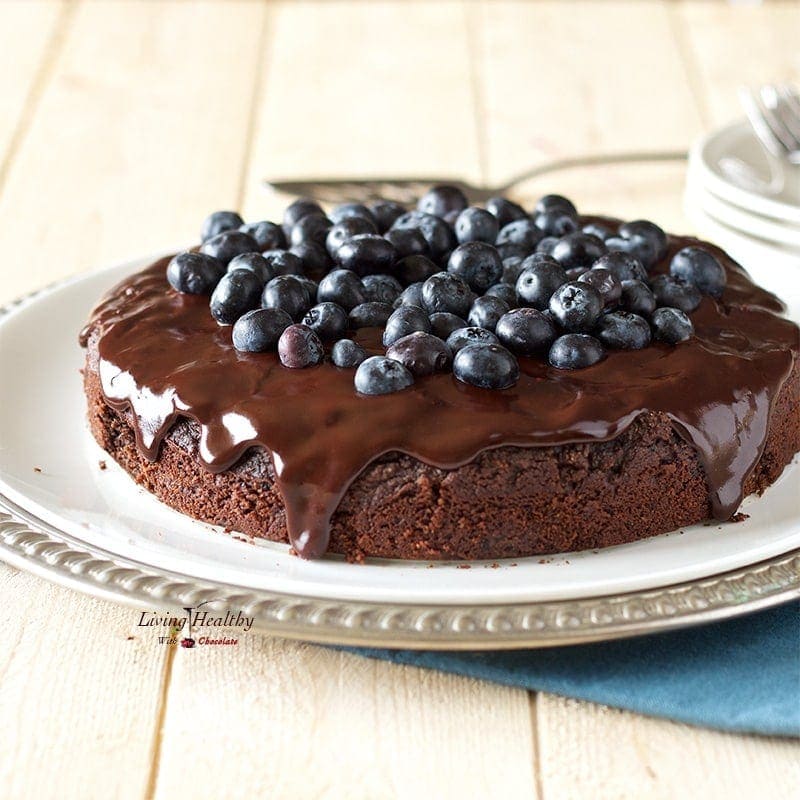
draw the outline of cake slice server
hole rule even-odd
[[[280,179],[263,181],[263,185],[268,189],[279,193],[310,198],[316,201],[329,203],[360,202],[382,198],[406,204],[413,202],[432,185],[445,184],[458,186],[471,202],[480,203],[494,196],[512,193],[515,188],[524,181],[543,175],[567,169],[625,163],[636,163],[682,161],[688,157],[684,150],[667,151],[639,151],[563,158],[532,167],[514,176],[505,182],[494,186],[481,186],[449,177],[435,176],[424,178],[381,177],[366,179],[351,177],[316,180]]]

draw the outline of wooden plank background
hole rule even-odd
[[[266,195],[258,184],[263,177],[441,173],[496,183],[522,167],[565,155],[640,148],[684,148],[699,132],[738,116],[734,91],[741,82],[800,79],[800,4],[759,6],[709,3],[560,2],[30,2],[7,0],[0,7],[0,303],[62,276],[194,239],[202,216],[217,207],[236,207],[257,218],[276,214],[283,199]],[[237,648],[170,651],[136,628],[137,614],[0,566],[0,628],[6,645],[0,654],[0,798],[39,798],[273,798],[553,798],[794,797],[800,783],[800,745],[792,741],[718,733],[543,694],[537,696],[464,678],[366,660],[327,649],[251,634]],[[653,216],[672,228],[689,229],[680,207],[682,166],[564,173],[531,183],[530,194],[563,190],[589,209]]]

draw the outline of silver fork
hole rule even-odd
[[[800,97],[792,86],[783,85],[763,85],[757,92],[744,86],[738,91],[739,99],[754,132],[766,153],[771,176],[767,182],[748,164],[736,157],[725,157],[720,160],[720,167],[738,185],[767,194],[779,194],[785,187],[789,165],[800,165]]]
[[[792,164],[800,164],[800,100],[795,89],[787,85],[764,85],[756,92],[744,88],[740,90],[740,100],[758,138],[767,151],[777,158],[787,160]]]

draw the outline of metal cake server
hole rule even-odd
[[[406,178],[379,177],[371,179],[343,178],[316,180],[266,180],[263,185],[272,191],[297,196],[307,197],[316,201],[329,203],[360,202],[382,198],[406,204],[413,202],[433,185],[447,184],[459,187],[471,202],[480,203],[494,196],[512,193],[519,184],[536,177],[558,171],[580,167],[600,166],[621,163],[639,163],[681,161],[687,159],[687,153],[683,150],[650,152],[646,151],[584,156],[560,159],[530,168],[495,186],[478,186],[461,180],[439,176],[412,179]]]

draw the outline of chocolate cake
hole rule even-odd
[[[529,213],[505,199],[493,198],[484,209],[470,208],[458,190],[436,186],[412,212],[389,202],[338,207],[328,214],[309,200],[290,205],[282,225],[245,222],[234,212],[217,212],[205,221],[200,248],[160,260],[116,286],[100,301],[80,338],[88,350],[84,375],[91,431],[101,446],[139,483],[168,505],[194,518],[290,545],[304,558],[335,551],[356,562],[370,555],[406,559],[494,559],[607,547],[712,519],[731,520],[745,495],[761,492],[777,479],[800,447],[800,335],[776,297],[755,285],[743,269],[715,246],[687,237],[666,236],[654,223],[579,216],[567,199],[548,195]]]

